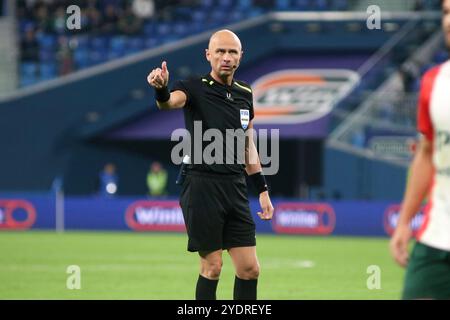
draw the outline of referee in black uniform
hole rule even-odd
[[[237,139],[246,139],[242,151],[237,147],[239,143],[234,144],[232,162],[225,158],[225,153],[230,151],[231,147],[226,145],[227,138],[223,136],[224,156],[220,163],[205,162],[195,158],[195,150],[191,154],[191,164],[189,165],[180,200],[188,235],[188,250],[200,254],[200,272],[196,288],[196,299],[216,299],[216,290],[222,266],[222,251],[227,250],[235,266],[234,300],[252,300],[257,298],[257,282],[260,268],[256,253],[255,225],[250,211],[244,170],[252,181],[258,191],[261,210],[257,215],[264,220],[271,220],[273,213],[273,209],[257,152],[249,128],[253,128],[252,120],[254,115],[251,89],[249,85],[233,78],[242,58],[242,47],[239,38],[230,30],[221,30],[211,36],[205,58],[211,63],[211,72],[206,75],[176,82],[170,93],[168,87],[169,74],[165,60],[160,68],[154,69],[148,76],[147,81],[156,91],[157,105],[159,109],[169,109],[184,108],[185,124],[193,139],[202,139],[194,136],[194,121],[202,124],[202,133],[208,129],[217,129],[226,136],[227,129],[241,129],[245,134]]]

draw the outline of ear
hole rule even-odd
[[[210,61],[210,54],[209,49],[205,49],[205,54],[207,61]]]
[[[244,52],[245,51],[241,51],[241,55],[238,61],[238,67],[240,65]]]

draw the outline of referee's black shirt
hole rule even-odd
[[[192,77],[185,80],[176,81],[171,91],[181,90],[186,94],[187,100],[184,108],[184,115],[186,128],[189,132],[191,137],[191,162],[190,169],[196,171],[223,174],[230,174],[243,173],[245,166],[242,159],[245,159],[245,148],[237,148],[245,144],[245,136],[243,132],[247,131],[249,122],[254,116],[252,96],[252,91],[249,85],[241,81],[233,80],[231,85],[226,85],[219,83],[212,78],[210,74],[199,77]],[[203,159],[198,159],[199,152],[194,152],[194,143],[202,141],[203,133],[209,129],[218,129],[222,134],[223,157],[221,164],[217,163],[207,164]],[[226,129],[232,129],[236,138],[234,138],[234,158],[230,157],[231,148],[230,143],[226,143],[226,136],[232,137],[231,131]],[[201,137],[194,136],[194,121],[198,123],[197,121],[201,121]],[[201,146],[202,153],[209,144],[208,155],[214,143],[214,137],[211,141],[204,141]],[[213,157],[216,154],[212,152]]]

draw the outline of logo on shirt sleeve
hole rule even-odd
[[[240,119],[241,125],[244,130],[248,127],[250,119],[250,115],[249,110],[241,109],[240,110]]]

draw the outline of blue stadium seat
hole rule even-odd
[[[78,68],[82,69],[88,67],[89,65],[89,59],[88,54],[89,56],[88,50],[84,48],[77,48],[74,52],[74,56],[73,54],[75,64],[77,67]]]
[[[141,37],[132,37],[134,38],[129,38],[127,42],[127,47],[132,49],[136,51],[141,51],[145,46],[145,38]]]
[[[39,52],[39,58],[40,62],[50,62],[55,60],[55,52],[54,50],[50,50],[47,48],[41,48]]]
[[[127,42],[126,38],[122,36],[114,36],[116,37],[112,37],[110,43],[109,42],[110,49],[117,52],[124,51],[126,46],[126,42]]]
[[[38,67],[37,63],[31,62],[22,62],[20,66],[20,71],[21,75],[30,76],[35,76],[37,73]]]
[[[23,87],[29,86],[37,83],[38,81],[38,79],[34,76],[21,76],[20,81],[20,86]]]
[[[28,29],[35,29],[35,23],[31,20],[21,19],[18,24],[19,26],[19,28],[20,34],[24,34]]]
[[[70,41],[75,49],[86,50],[88,49],[89,45],[89,40],[87,36],[73,36]]]
[[[230,21],[233,22],[239,21],[244,19],[244,13],[241,11],[235,11],[231,12],[229,16],[230,16]]]
[[[248,18],[251,18],[259,16],[263,14],[264,13],[263,9],[259,8],[253,8],[246,13],[248,14],[246,14]]]
[[[173,24],[173,33],[178,36],[181,37],[185,36],[191,33],[190,26],[186,24],[181,22],[178,22]]]
[[[200,6],[206,8],[211,8],[215,6],[215,4],[214,0],[201,0],[200,2]]]
[[[214,23],[216,25],[223,24],[227,22],[228,13],[221,10],[214,10],[216,11],[211,12],[210,17]]]
[[[294,10],[308,11],[315,10],[310,0],[294,0],[293,3],[293,7],[296,9]]]
[[[313,6],[312,9],[315,10],[320,11],[324,11],[329,10],[329,8],[327,0],[316,0],[313,2]]]
[[[332,9],[335,10],[341,11],[348,10],[349,7],[348,0],[334,0],[332,5]]]
[[[252,6],[252,1],[250,0],[237,0],[237,8],[241,10],[243,10],[250,9]]]
[[[153,35],[156,30],[156,27],[154,23],[152,22],[147,22],[146,24],[145,22],[143,29],[143,33],[147,36]]]
[[[98,64],[103,63],[109,60],[108,51],[107,49],[103,48],[104,49],[90,50],[88,54],[88,60],[89,66],[97,65]]]
[[[207,16],[207,12],[202,10],[197,10],[193,12],[192,16],[192,20],[195,22],[204,22],[206,20]]]
[[[150,38],[146,38],[144,41],[144,48],[146,48],[147,49],[156,47],[158,44],[158,39],[151,37]]]
[[[167,23],[159,23],[156,27],[156,31],[159,36],[164,36],[169,34],[170,32],[171,34],[171,24]]]
[[[41,48],[52,49],[54,49],[55,48],[57,43],[55,35],[47,34],[43,34],[37,37],[37,39],[39,44]]]
[[[55,63],[54,62],[52,63],[44,63],[40,64],[40,79],[43,80],[48,80],[56,78],[58,75],[57,71],[57,67]]]
[[[91,49],[102,50],[100,49],[108,48],[109,46],[109,38],[107,37],[94,36],[89,38],[90,46]]]
[[[205,29],[204,23],[200,21],[199,22],[195,21],[193,22],[191,22],[189,26],[189,31],[191,34],[195,34],[204,31]]]
[[[218,3],[218,7],[219,7],[224,10],[230,9],[230,8],[234,6],[234,1],[232,0],[220,0]],[[242,1],[240,0],[238,0],[238,3]],[[250,1],[250,7],[251,5],[251,0]]]
[[[173,20],[178,20],[187,21],[191,20],[192,13],[196,11],[196,10],[189,7],[185,7],[182,6],[175,8],[173,14]]]
[[[291,1],[289,0],[276,0],[275,7],[278,10],[283,10],[281,11],[289,10],[291,7]]]

